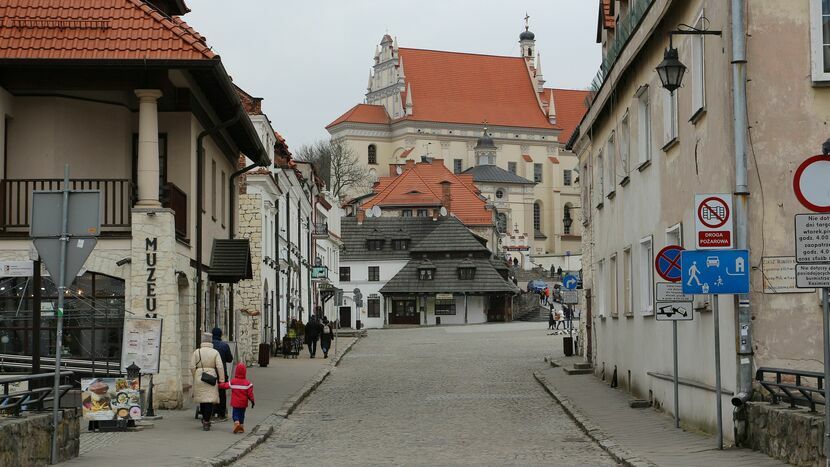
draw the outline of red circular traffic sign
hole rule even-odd
[[[825,213],[830,212],[830,168],[830,156],[816,155],[805,160],[798,168],[795,173],[793,181],[793,188],[796,196],[801,204],[808,209],[814,212]]]
[[[676,245],[671,245],[660,250],[655,259],[655,268],[659,276],[665,280],[671,282],[680,282],[682,273],[681,264],[681,253],[685,249]]]
[[[721,198],[717,197],[710,197],[703,200],[698,208],[698,218],[703,225],[709,228],[718,228],[724,226],[729,219],[730,211],[728,204]]]

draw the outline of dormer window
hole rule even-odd
[[[418,276],[419,280],[423,281],[430,280],[434,280],[435,274],[436,269],[433,263],[428,259],[424,259],[418,267]]]
[[[383,240],[373,239],[369,239],[366,243],[367,250],[372,251],[381,251],[383,248],[384,241]]]
[[[461,280],[472,280],[475,278],[475,274],[476,268],[475,263],[471,259],[467,258],[460,263],[457,269],[458,277]]]
[[[402,250],[408,250],[409,248],[409,240],[407,239],[396,239],[392,240],[392,249],[395,250],[401,251]]]

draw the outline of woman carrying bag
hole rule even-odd
[[[218,381],[223,381],[225,377],[222,360],[218,351],[214,349],[212,341],[213,337],[210,333],[202,333],[200,347],[194,351],[191,360],[191,369],[193,376],[193,402],[200,403],[203,431],[209,431],[211,424],[210,420],[213,412],[213,405],[219,403]]]

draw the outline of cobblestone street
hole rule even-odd
[[[541,356],[562,345],[561,339],[546,335],[546,323],[513,323],[462,327],[422,328],[374,331],[356,345],[332,374],[266,442],[241,460],[240,465],[361,464],[498,464],[614,465],[614,461],[586,436],[579,429],[533,378],[532,371],[544,366]]]

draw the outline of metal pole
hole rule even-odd
[[[53,394],[53,403],[52,418],[53,428],[51,444],[51,458],[52,464],[58,464],[58,425],[60,400],[59,396],[60,380],[60,367],[62,348],[64,300],[66,285],[66,276],[65,265],[69,239],[67,230],[68,224],[69,174],[69,167],[66,163],[64,174],[62,210],[60,246],[60,266],[58,289],[58,299],[56,331],[56,352]]]
[[[679,403],[678,358],[678,344],[677,321],[673,321],[673,379],[674,401],[674,413],[675,427],[680,429],[679,408]]]
[[[33,273],[32,282],[33,286],[32,317],[33,322],[32,361],[32,374],[36,374],[40,373],[41,353],[41,291],[42,284],[41,273],[41,263],[40,259],[33,261]],[[43,383],[34,383],[41,387]]]
[[[723,450],[722,404],[721,383],[720,343],[719,320],[719,304],[718,295],[713,295],[714,341],[715,339],[715,357],[716,379],[716,395],[717,399],[716,403],[717,413],[717,433],[718,449]]]
[[[830,390],[827,385],[830,381],[830,288],[823,288],[823,321],[824,343],[824,394],[825,400],[830,400]],[[830,466],[830,410],[825,406],[825,421],[824,444],[823,448],[826,461],[825,465]]]

